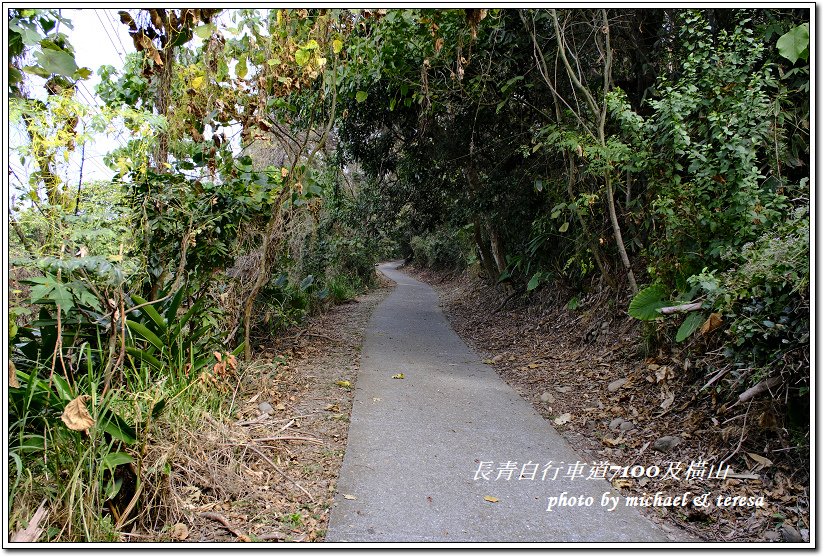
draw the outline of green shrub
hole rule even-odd
[[[432,232],[422,235],[412,237],[411,244],[414,260],[436,270],[461,271],[467,267],[471,251],[466,236],[462,231],[444,226]]]

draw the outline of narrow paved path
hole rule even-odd
[[[600,504],[604,493],[618,496],[606,480],[588,478],[591,462],[583,470],[583,477],[569,478],[571,466],[584,461],[552,427],[455,334],[439,308],[435,290],[397,270],[397,264],[382,264],[379,269],[398,285],[375,312],[366,332],[346,451],[325,541],[416,542],[666,542],[666,537],[653,523],[622,503],[612,512]],[[591,506],[559,506],[548,512],[549,497],[591,498]],[[509,480],[505,468],[517,468]],[[404,379],[392,378],[402,372]]]

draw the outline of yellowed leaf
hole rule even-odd
[[[351,388],[351,382],[347,380],[340,380],[335,382],[335,384],[341,387],[346,388]]]
[[[542,366],[540,365],[542,364],[535,363],[531,363],[526,366],[530,369],[535,369]]]
[[[16,372],[16,368],[12,361],[9,361],[9,386],[15,388],[19,388],[20,386],[17,377]]]
[[[632,486],[632,481],[628,479],[615,478],[611,482],[614,487],[619,488],[629,487]]]
[[[201,88],[205,79],[201,76],[197,76],[192,80],[191,84],[193,89],[197,90]]]
[[[703,335],[708,333],[714,330],[719,327],[723,321],[720,313],[711,313],[709,317],[701,327],[699,332]]]
[[[404,379],[405,377],[403,373],[398,373],[394,375],[391,377],[394,379]]]
[[[499,499],[495,497],[491,496],[486,496],[485,495],[484,500],[488,502],[495,503],[499,502]]]
[[[336,39],[332,41],[332,48],[334,53],[336,54],[340,53],[343,47],[343,43],[340,39]]]
[[[621,444],[624,440],[624,439],[620,437],[616,439],[613,439],[605,437],[603,439],[602,437],[602,442],[606,445],[610,447],[615,447]]]
[[[343,494],[343,497],[348,500],[357,500],[357,497],[353,495],[347,494]]]
[[[70,429],[77,431],[88,431],[95,423],[85,406],[86,401],[92,398],[88,395],[82,395],[67,404],[63,412],[61,418],[65,425]]]

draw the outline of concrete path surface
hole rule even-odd
[[[325,541],[335,542],[667,542],[664,532],[633,508],[624,506],[624,497],[612,512],[609,498],[602,507],[604,494],[619,495],[605,479],[587,478],[593,470],[549,424],[454,333],[438,306],[438,297],[432,288],[398,271],[398,263],[384,263],[379,269],[398,284],[395,290],[376,310],[366,332],[346,451]],[[557,498],[553,510],[547,511],[551,497]],[[561,505],[572,500],[580,505]]]

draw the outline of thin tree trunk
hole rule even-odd
[[[476,216],[473,221],[475,242],[478,248],[481,263],[488,276],[490,281],[495,281],[496,273],[496,268],[494,264],[494,260],[488,244],[484,241],[480,222],[480,218]]]

